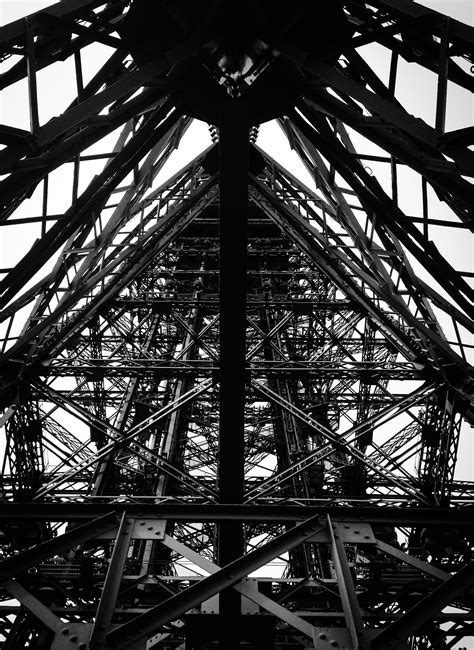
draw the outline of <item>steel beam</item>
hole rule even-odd
[[[51,610],[47,607],[27,590],[15,579],[11,578],[0,582],[1,586],[25,607],[48,628],[57,634],[63,626],[61,619],[51,612]]]
[[[272,614],[306,636],[313,641],[315,632],[315,628],[300,617],[270,598],[259,592],[254,580],[248,580],[244,579],[233,586],[233,589],[255,603],[263,609]],[[185,545],[166,535],[163,543],[174,551],[177,552],[210,574],[218,572],[221,568],[216,564],[208,560]]]
[[[122,579],[132,534],[132,521],[127,518],[126,513],[123,513],[121,521],[118,530],[112,555],[103,587],[92,631],[90,643],[90,647],[95,650],[101,650],[105,648],[105,642],[106,634],[110,627]]]
[[[107,636],[107,641],[111,648],[117,647],[125,649],[159,629],[163,625],[178,618],[191,608],[214,595],[234,585],[247,575],[270,561],[277,556],[302,543],[311,537],[321,528],[318,517],[313,517],[277,537],[271,541],[234,561],[180,593],[142,615],[110,632]]]
[[[314,515],[324,516],[328,513],[335,521],[354,520],[355,515],[368,523],[376,523],[407,527],[419,526],[468,526],[472,524],[473,506],[468,504],[460,508],[432,507],[402,508],[385,504],[384,507],[356,505],[358,507],[325,503],[314,505],[288,504],[288,498],[280,499],[271,498],[271,510],[265,500],[259,504],[220,504],[202,503],[202,500],[192,503],[182,503],[172,497],[148,497],[152,503],[134,503],[123,497],[119,499],[115,496],[106,504],[102,496],[99,503],[57,502],[42,502],[22,503],[0,502],[0,521],[18,521],[31,520],[59,522],[92,520],[107,515],[115,517],[117,511],[125,511],[132,518],[156,518],[184,522],[208,522],[237,519],[248,522],[291,522],[300,521]],[[14,572],[15,561],[12,561],[11,568]],[[31,557],[34,562],[34,552],[31,550]],[[91,527],[95,526],[97,522],[91,521]],[[10,563],[10,558],[3,561]],[[294,501],[302,501],[300,497]],[[55,538],[52,542],[54,548]]]
[[[219,211],[220,217],[219,236],[220,240],[219,257],[220,346],[219,355],[219,415],[218,484],[219,499],[221,503],[239,503],[243,501],[244,485],[244,417],[245,399],[246,293],[247,219],[248,189],[249,125],[247,116],[240,103],[233,101],[224,104],[219,129],[219,180],[220,198]],[[240,557],[244,551],[243,527],[240,521],[220,523],[218,527],[217,562],[221,565],[226,565]],[[221,611],[224,615],[240,613],[240,598],[231,591],[221,594]]]
[[[346,47],[334,53],[329,23],[326,48],[318,50],[313,28],[334,10],[303,3],[276,8],[268,22],[268,3],[258,0],[232,17],[231,34],[220,10],[161,2],[150,10],[146,0],[68,0],[0,30],[1,89],[23,80],[30,99],[31,131],[0,125],[1,234],[36,228],[40,238],[21,260],[20,249],[11,268],[1,270],[3,293],[0,422],[7,434],[0,487],[0,580],[19,602],[0,606],[0,633],[6,649],[127,648],[197,645],[207,637],[229,650],[245,641],[278,647],[365,648],[376,634],[374,647],[448,645],[471,630],[471,568],[458,569],[470,558],[474,483],[453,480],[461,418],[470,419],[469,276],[430,242],[438,227],[462,236],[471,224],[473,191],[464,176],[473,174],[472,128],[447,131],[453,84],[472,90],[468,68],[474,31],[408,0],[340,0],[340,32],[347,32]],[[279,115],[287,139],[317,183],[313,192],[254,145],[260,121]],[[439,89],[431,127],[402,107],[402,57],[435,73]],[[157,177],[191,120],[182,110],[211,121],[212,146],[157,188]],[[77,92],[70,105],[47,123],[40,123],[43,69],[70,63]],[[419,176],[420,215],[403,213],[405,183],[413,171]],[[380,78],[363,46],[385,47],[390,69]],[[70,176],[64,209],[52,207],[62,165]],[[116,49],[108,61],[89,70],[88,45]],[[437,219],[429,185],[452,213]],[[252,633],[260,625],[266,634],[239,634],[245,610]],[[413,255],[430,277],[423,282],[409,262]],[[395,547],[402,534],[408,540],[406,551]],[[103,139],[120,128],[114,145]],[[96,164],[100,175],[86,182]]]
[[[70,530],[55,538],[50,539],[40,543],[33,547],[14,556],[4,559],[0,564],[0,581],[5,581],[33,567],[54,555],[58,554],[75,546],[84,543],[99,534],[117,526],[117,513],[115,509],[105,514],[99,515],[98,518],[83,524]]]
[[[347,627],[349,632],[354,650],[361,650],[367,647],[366,639],[364,635],[364,626],[360,608],[358,601],[343,542],[338,526],[333,524],[329,515],[327,519],[331,542],[332,556],[337,578],[339,591]]]
[[[461,569],[405,613],[374,637],[371,646],[371,650],[388,650],[403,647],[403,642],[422,628],[425,624],[430,622],[436,614],[453,602],[457,597],[474,584],[474,561],[471,561]]]

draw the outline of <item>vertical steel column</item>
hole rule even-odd
[[[361,650],[367,647],[364,636],[364,625],[357,597],[346,554],[343,542],[338,529],[334,529],[330,516],[327,514],[328,528],[330,535],[332,554],[342,606],[347,627],[350,635],[354,650]]]
[[[435,128],[438,137],[442,137],[445,131],[448,85],[448,71],[450,55],[449,54],[449,37],[450,19],[446,17],[442,20],[441,37],[439,52],[439,65],[436,108]]]
[[[122,579],[128,552],[131,540],[133,520],[127,518],[125,511],[121,519],[112,555],[107,572],[102,591],[93,627],[90,643],[90,647],[96,650],[105,649],[105,644],[106,634],[110,628]]]
[[[160,454],[171,460],[174,464],[182,464],[177,456],[179,444],[179,438],[186,434],[186,429],[183,429],[183,420],[184,412],[182,408],[171,413],[167,427],[159,444]],[[142,572],[152,572],[154,562],[159,560],[159,555],[163,550],[163,546],[159,543],[152,540],[147,540],[144,545],[142,560]],[[189,378],[177,380],[171,401],[179,400],[192,386],[193,380]],[[185,336],[182,348],[188,351],[180,357],[184,360],[192,358],[196,346],[189,331]],[[161,473],[156,484],[155,493],[158,497],[169,493],[168,484],[169,480],[167,474]],[[192,310],[188,321],[193,331],[198,331],[198,325],[201,320],[198,308]]]
[[[32,18],[25,18],[26,46],[25,52],[26,52],[27,77],[28,81],[28,89],[30,120],[30,129],[33,136],[37,135],[39,128],[39,118],[38,99],[36,73],[34,31],[34,24]]]
[[[244,430],[245,374],[246,292],[247,223],[249,127],[247,113],[240,102],[233,100],[223,108],[220,125],[220,326],[220,396],[218,470],[218,490],[221,503],[238,503],[243,501],[244,477]],[[218,523],[217,548],[217,563],[224,566],[240,557],[244,551],[243,523],[236,521]],[[220,614],[240,615],[240,596],[231,589],[220,595]]]

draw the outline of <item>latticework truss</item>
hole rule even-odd
[[[66,0],[0,28],[1,86],[6,100],[28,108],[28,129],[11,120],[0,126],[0,234],[4,248],[0,272],[2,477],[0,509],[0,640],[5,650],[254,648],[443,649],[463,647],[472,640],[474,486],[458,449],[469,449],[469,426],[472,422],[472,295],[465,242],[473,224],[473,130],[470,124],[454,126],[448,109],[472,92],[474,28],[408,0],[352,0],[290,3],[244,2],[230,20],[228,2]],[[312,190],[259,146],[259,126],[272,119],[315,184]],[[409,65],[432,83],[431,121],[412,114],[399,90]],[[171,176],[168,172],[176,151],[196,125],[195,119],[210,125],[209,147]]]

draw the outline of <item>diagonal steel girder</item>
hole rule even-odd
[[[76,202],[66,213],[64,219],[52,226],[0,283],[0,306],[4,307],[17,293],[22,286],[31,279],[47,260],[51,258],[76,230],[88,222],[90,213],[102,207],[111,192],[117,185],[150,150],[179,118],[174,110],[170,113],[172,106],[167,102],[152,113],[135,135],[114,159],[89,185]]]
[[[314,536],[317,531],[323,528],[317,516],[311,518],[280,535],[264,545],[250,552],[234,561],[173,597],[154,607],[145,613],[111,631],[107,636],[107,642],[110,648],[118,648],[125,649],[151,634],[167,623],[180,617],[190,609],[205,600],[227,588],[235,585],[243,578],[268,562],[280,554],[295,547]]]
[[[175,207],[162,219],[150,228],[141,242],[141,248],[132,243],[109,264],[99,269],[85,282],[77,287],[61,305],[40,322],[29,329],[22,337],[5,355],[5,360],[16,356],[31,341],[51,324],[57,322],[60,316],[73,307],[81,297],[85,295],[94,287],[101,286],[100,290],[87,305],[82,318],[78,319],[63,327],[50,344],[50,353],[55,354],[66,344],[67,340],[85,326],[87,320],[94,316],[100,308],[115,296],[154,259],[157,254],[172,242],[193,219],[197,217],[206,206],[216,199],[216,178],[214,177],[195,190],[189,198]],[[100,282],[118,267],[121,271],[102,287]]]
[[[471,304],[474,293],[462,276],[454,270],[450,263],[442,256],[434,244],[427,241],[425,237],[393,202],[384,191],[379,183],[342,145],[334,136],[326,121],[315,110],[311,111],[307,105],[300,104],[291,116],[292,122],[317,148],[325,158],[329,161],[357,195],[368,215],[377,215],[379,223],[378,229],[390,232],[423,264],[426,269],[447,292],[451,294],[453,299],[467,314],[471,313]],[[311,128],[306,121],[310,120]]]
[[[101,533],[117,527],[118,521],[118,517],[117,512],[113,511],[73,528],[58,536],[40,543],[14,556],[7,558],[0,562],[0,582],[14,577],[20,573],[29,569],[57,554],[70,549],[77,545],[81,544]]]
[[[337,524],[334,524],[328,514],[327,518],[333,561],[337,579],[346,625],[348,629],[354,650],[361,650],[367,647],[364,635],[364,625],[361,612],[349,566],[345,549]]]
[[[373,242],[371,234],[368,235],[357,226],[357,220],[345,198],[343,191],[331,180],[331,174],[317,149],[307,137],[293,123],[287,119],[280,123],[284,131],[310,174],[315,176],[316,183],[327,198],[338,205],[338,213],[334,216],[347,230],[363,255],[365,247],[370,267],[373,264],[377,269],[378,258],[386,253]],[[430,298],[437,307],[444,311],[453,322],[456,328],[458,323],[469,331],[473,330],[473,321],[454,305],[441,296],[437,291],[410,272],[409,277],[405,279],[406,271],[409,267],[404,251],[394,234],[390,230],[382,225],[379,219],[373,219],[368,211],[367,216],[367,222],[371,219],[372,229],[377,233],[384,243],[388,254],[401,254],[404,263],[398,272],[400,276],[407,285],[412,287],[410,295],[416,301],[419,293],[423,302],[427,304],[426,295]]]
[[[66,473],[62,473],[39,490],[36,498],[41,498],[85,469],[92,466],[108,457],[115,449],[122,447],[133,442],[141,451],[141,455],[150,461],[154,459],[164,470],[169,472],[172,476],[181,478],[192,489],[200,496],[204,491],[213,499],[215,493],[188,474],[175,466],[155,451],[151,450],[137,441],[137,436],[154,424],[163,419],[184,405],[209,389],[213,385],[213,380],[207,380],[194,386],[175,401],[167,404],[149,417],[127,431],[123,432],[108,423],[102,421],[94,415],[71,400],[65,398],[48,386],[34,382],[35,386],[53,401],[58,403],[61,407],[66,409],[77,417],[77,413],[81,413],[87,423],[97,423],[103,426],[104,431],[109,429],[112,440],[103,446],[96,452],[91,454],[76,464],[72,470]]]
[[[266,333],[262,331],[254,321],[250,317],[248,320],[254,329],[262,336],[262,340],[255,344],[253,348],[247,352],[246,361],[250,361],[264,345],[268,342],[272,343],[271,340],[276,334],[286,326],[293,317],[293,312],[289,310],[286,315],[281,318],[279,322],[274,325],[271,330]],[[280,350],[272,345],[275,350],[282,354]]]
[[[132,400],[139,384],[139,377],[134,377],[129,380],[122,404],[116,416],[115,423],[116,428],[123,433],[126,422],[132,406]],[[95,469],[94,482],[92,494],[100,494],[105,478],[107,470],[113,460],[113,452],[112,452],[102,460]],[[155,316],[152,320],[150,329],[146,340],[144,344],[145,351],[148,351],[149,346],[151,345],[155,337],[158,324],[158,317]]]
[[[366,272],[370,271],[389,292],[396,293],[397,287],[383,261],[389,255],[403,255],[403,251],[396,241],[383,240],[386,250],[375,243],[368,233],[360,225],[342,191],[333,181],[318,152],[312,149],[313,163],[308,171],[315,176],[315,182],[326,198],[326,202],[320,199],[318,195],[307,188],[303,188],[297,178],[293,177],[288,171],[283,169],[272,159],[262,151],[261,152],[272,172],[270,188],[278,181],[284,192],[283,202],[288,202],[291,208],[291,196],[301,192],[309,198],[305,205],[311,220],[317,223],[326,237],[343,246],[344,242],[329,226],[325,217],[326,213],[343,226],[353,242],[365,264],[361,264],[357,256],[352,254],[350,249],[346,249],[348,256]],[[295,132],[295,125],[287,119],[281,122],[284,131],[291,140],[300,157],[302,153],[299,147],[299,132]],[[419,291],[412,291],[411,296],[416,304],[426,311],[429,318],[435,321],[435,317],[423,295],[419,298]],[[406,259],[400,273],[407,287],[414,284],[415,277]],[[337,129],[348,150],[354,154],[354,149],[342,123],[338,123]],[[319,217],[318,212],[310,206],[314,203],[323,214],[323,219]],[[272,170],[278,170],[278,175],[274,174]]]
[[[342,192],[329,178],[329,174],[320,155],[302,131],[298,130],[294,124],[286,121],[285,130],[297,137],[296,148],[301,156],[302,150],[298,144],[300,140],[311,154],[312,165],[311,170],[318,174],[318,184],[329,200],[337,203],[338,209],[327,210],[326,206],[319,205],[320,209],[329,213],[347,231],[365,263],[361,264],[359,259],[347,248],[344,257],[348,263],[352,263],[352,269],[355,275],[359,274],[373,289],[378,286],[386,296],[392,297],[393,307],[396,311],[404,310],[403,313],[407,313],[407,306],[398,294],[398,281],[394,282],[382,262],[383,259],[392,256],[399,256],[404,262],[398,273],[405,285],[410,289],[410,297],[421,311],[425,319],[436,322],[435,316],[414,273],[405,257],[404,250],[395,236],[386,229],[382,229],[376,225],[380,220],[374,217],[374,226],[386,249],[373,242],[372,237],[365,232],[358,223]],[[294,177],[292,181],[293,192],[296,190],[308,196],[307,209],[308,213],[321,231],[320,244],[327,244],[326,236],[328,233],[335,244],[344,244],[328,225],[310,206],[311,202],[321,203],[316,194],[302,187]],[[280,170],[281,182],[291,193],[291,188],[285,177],[292,178],[288,173]],[[340,157],[335,164],[348,157],[345,149],[340,149]],[[351,150],[351,142],[346,142],[349,136],[344,136],[344,144]],[[282,201],[292,212],[293,206]],[[442,337],[442,331],[438,324],[437,331]],[[279,168],[275,162],[271,160],[271,166]],[[337,141],[333,148],[341,146]],[[422,340],[426,339],[420,329]],[[467,323],[465,315],[463,323]],[[362,172],[367,173],[361,166]]]
[[[447,381],[451,382],[444,369],[447,365],[456,367],[459,375],[453,388],[465,400],[469,398],[465,391],[465,387],[471,379],[470,367],[433,331],[418,321],[402,302],[388,292],[370,275],[350,262],[343,250],[330,249],[326,247],[324,239],[316,229],[288,206],[278,202],[272,192],[253,176],[251,179],[250,196],[264,211],[327,276],[347,295],[355,301],[361,311],[373,319],[381,330],[400,350],[404,356],[423,363],[427,375],[433,377],[433,370],[438,376],[438,381]],[[377,295],[406,321],[422,337],[428,341],[432,349],[437,351],[442,361],[439,370],[433,368],[432,361],[418,343],[387,317],[374,301],[369,298],[341,267],[341,263],[369,286]]]
[[[376,41],[388,47],[410,62],[415,60],[417,64],[425,67],[435,73],[439,73],[440,63],[441,36],[444,22],[446,18],[444,14],[409,0],[373,0],[364,3],[366,11],[365,17],[366,23],[359,17],[353,17],[354,23],[358,25],[358,31],[368,27],[361,35],[353,38],[352,42],[355,48],[364,43]],[[395,38],[389,39],[387,35],[397,34],[403,26],[412,24],[420,33],[433,38],[433,48],[431,52],[414,52],[401,41]],[[474,43],[474,30],[469,26],[457,20],[450,18],[450,39],[454,46],[462,52],[468,52]],[[467,78],[458,65],[450,65],[448,71],[448,79],[470,90],[472,89],[472,80]],[[379,15],[383,16],[386,11],[390,12],[392,20],[390,25],[373,28],[372,20]]]
[[[379,93],[374,93],[359,82],[344,74],[338,66],[331,66],[321,60],[310,59],[304,51],[299,51],[293,46],[288,44],[288,49],[286,53],[284,45],[282,51],[312,72],[317,78],[322,80],[336,90],[342,91],[361,103],[373,113],[380,116],[389,124],[399,129],[407,134],[422,146],[426,147],[435,157],[439,156],[438,151],[438,136],[436,130],[421,120],[411,115],[399,105],[385,98]],[[450,152],[453,158],[468,170],[474,171],[474,153],[467,149]],[[459,190],[464,193],[466,202],[472,193],[472,189],[468,183],[463,180],[463,185]]]
[[[249,582],[244,579],[233,586],[235,590],[255,603],[268,612],[275,615],[283,621],[308,637],[313,641],[315,632],[315,627],[303,619],[286,608],[278,604],[275,600],[271,599],[260,592]],[[166,534],[162,543],[173,551],[183,556],[198,566],[209,574],[217,573],[221,568],[220,566],[197,553],[188,546]]]
[[[13,598],[17,600],[48,628],[55,633],[59,633],[59,631],[63,626],[61,619],[57,616],[45,605],[21,584],[17,579],[10,578],[0,582],[0,584]]]
[[[324,445],[310,454],[304,459],[298,461],[297,466],[303,464],[307,469],[307,459],[315,457],[313,462],[320,462],[322,458],[340,449],[362,463],[373,472],[389,479],[393,484],[398,486],[401,490],[415,497],[422,502],[429,503],[418,488],[417,481],[402,467],[398,464],[393,463],[396,469],[402,473],[403,477],[393,474],[387,468],[383,467],[359,450],[350,444],[362,436],[369,426],[376,428],[384,419],[387,414],[387,409],[382,410],[367,421],[353,427],[342,434],[335,434],[319,423],[313,418],[261,383],[253,380],[251,385],[260,393],[310,427],[329,441],[329,445]],[[409,396],[410,400],[403,399],[393,405],[390,410],[397,409],[398,412],[405,409],[407,403],[412,404],[417,401],[418,397],[424,394],[433,387],[429,385],[415,391],[416,395],[415,400],[413,393]],[[265,490],[264,484],[255,488],[261,495],[261,490]],[[276,487],[274,482],[275,476],[268,480],[272,482],[272,488]],[[285,474],[291,470],[290,466],[284,470]],[[379,452],[383,451],[378,447]],[[369,420],[372,424],[368,424]]]
[[[89,120],[92,115],[96,116],[107,106],[117,102],[125,103],[139,88],[153,80],[156,86],[161,86],[159,93],[162,97],[167,89],[168,83],[161,79],[171,67],[183,59],[192,55],[201,42],[202,36],[199,29],[188,40],[154,58],[152,62],[139,66],[134,66],[123,74],[122,61],[130,46],[119,39],[113,38],[114,45],[119,49],[90,83],[82,89],[82,79],[78,80],[80,91],[78,101],[73,103],[63,114],[35,130],[35,139],[25,137],[20,144],[16,142],[11,156],[9,148],[0,155],[0,159],[5,158],[6,166],[28,153],[33,153],[33,157],[37,157],[44,145],[53,144],[58,145],[58,138],[68,139],[65,134],[76,136],[78,128]],[[64,30],[85,32],[87,37],[81,36],[75,41],[70,52],[80,56],[80,49],[89,42],[105,38],[92,25],[87,29],[71,20],[65,18],[69,12],[73,18],[82,8],[79,4],[75,7],[69,1],[69,9],[55,6],[42,12],[43,26],[32,17],[30,24],[31,30],[35,30],[38,37],[43,35],[42,30],[48,31],[52,25],[60,24],[64,43]],[[19,173],[4,181],[2,197],[6,201],[10,195],[11,199],[42,178],[49,169],[40,164],[33,165],[33,173],[26,174],[30,162],[27,158],[19,163]],[[24,25],[23,20],[0,29],[0,42],[17,38],[22,44]],[[123,0],[112,7],[106,7],[102,13],[112,19],[109,29],[115,30],[115,24],[121,18],[120,12],[124,4]],[[146,90],[142,93],[149,101],[140,107],[145,110],[151,107],[157,94],[157,88],[150,91]],[[92,134],[92,142],[104,136],[104,128],[85,125]],[[25,75],[26,67],[17,75],[8,75],[10,84]],[[111,71],[119,74],[118,80],[116,73],[111,83],[109,77]],[[107,116],[99,116],[99,123],[107,122]],[[84,9],[99,4],[95,3],[84,3]],[[35,61],[39,68],[43,67],[41,61]],[[56,60],[47,57],[47,64]],[[138,114],[137,108],[128,117]],[[105,81],[106,88],[100,90]],[[86,135],[82,130],[81,139]],[[32,81],[29,73],[27,81]],[[58,149],[64,148],[60,142]],[[106,36],[110,43],[111,36]]]
[[[57,18],[74,17],[85,9],[93,9],[103,4],[100,0],[62,0],[62,2],[54,4],[48,8],[48,14]],[[24,31],[24,23],[22,19],[18,19],[4,26],[0,27],[0,44],[4,44],[23,37]],[[41,11],[30,14],[33,16]]]
[[[386,408],[381,410],[361,424],[356,425],[337,437],[303,412],[288,403],[268,388],[256,381],[252,383],[256,389],[267,397],[278,402],[283,408],[290,408],[295,414],[325,437],[331,436],[337,445],[343,444],[346,450],[345,440],[350,437],[356,438],[364,433],[367,428],[374,427],[394,417],[416,403],[435,389],[433,384],[426,384]],[[334,453],[334,444],[331,442],[312,452],[302,459],[267,479],[258,486],[248,491],[246,495],[246,503],[261,496],[267,492],[273,490],[295,473],[303,472],[306,467],[323,459]],[[427,502],[418,490],[402,482],[400,486],[422,501]],[[379,468],[377,464],[370,461],[369,457],[365,457],[363,462],[367,461],[372,469]],[[397,478],[397,483],[401,482]]]
[[[341,263],[351,271],[355,277],[359,278],[385,302],[391,305],[393,310],[399,311],[423,332],[426,330],[412,315],[397,297],[389,293],[371,273],[355,264],[345,251],[327,247],[324,235],[286,204],[278,200],[274,194],[256,178],[252,178],[251,197],[264,211],[318,267],[349,297],[353,299],[362,312],[369,315],[400,349],[405,356],[418,357],[419,351],[415,352],[414,342],[385,316],[382,311],[341,268]]]
[[[48,286],[47,292],[40,292],[40,296],[29,319],[41,317],[48,305],[48,299],[67,277],[69,288],[59,301],[59,305],[68,298],[70,291],[81,283],[96,269],[100,257],[103,265],[107,248],[119,230],[137,210],[137,202],[147,189],[168,159],[174,148],[173,142],[179,134],[186,131],[190,121],[182,118],[179,122],[172,125],[150,152],[138,170],[133,184],[124,194],[104,227],[100,230],[99,237],[95,236],[92,241],[85,241],[89,235],[90,225],[73,233],[64,247],[59,258],[51,272],[54,276],[54,282]],[[123,148],[128,137],[131,133],[133,124],[129,121],[122,131],[111,153],[119,153]],[[90,251],[83,259],[79,268],[71,279],[68,272],[76,266],[76,259],[72,251],[79,249]],[[11,304],[4,312],[11,311]]]
[[[474,560],[471,560],[458,571],[415,605],[373,638],[370,650],[389,650],[399,648],[408,637],[417,633],[425,624],[430,622],[436,614],[446,607],[474,584]]]

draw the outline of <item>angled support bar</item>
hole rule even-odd
[[[107,647],[124,649],[129,648],[148,635],[156,631],[163,625],[178,618],[191,608],[225,589],[233,586],[250,573],[267,563],[280,554],[289,550],[302,543],[314,535],[321,527],[317,515],[284,533],[268,543],[231,563],[175,596],[114,630],[107,635]]]
[[[369,650],[389,650],[399,648],[407,638],[415,633],[427,623],[431,621],[435,615],[448,605],[464,591],[474,583],[474,561],[470,561],[467,565],[423,599],[380,633],[373,640]]]
[[[315,628],[303,619],[270,598],[259,592],[255,584],[244,579],[232,587],[239,593],[288,624],[312,640],[314,639]],[[166,535],[163,544],[172,550],[178,553],[192,562],[210,574],[214,574],[221,570],[218,565],[208,560],[193,550],[170,536]]]
[[[75,546],[93,538],[103,532],[117,526],[117,513],[114,511],[75,528],[57,537],[41,543],[15,556],[6,559],[0,563],[0,582],[4,581],[17,575],[23,572],[56,554],[69,549]]]
[[[105,641],[106,633],[110,626],[118,595],[122,578],[133,529],[133,524],[132,520],[127,518],[126,513],[123,513],[116,539],[114,548],[103,586],[91,637],[90,645],[93,650],[101,650],[105,648]]]
[[[47,627],[54,632],[57,633],[63,625],[62,621],[47,607],[20,584],[17,580],[12,579],[8,579],[0,583],[3,588],[7,591],[26,608]]]
[[[352,642],[354,650],[361,650],[367,647],[364,635],[364,626],[362,616],[343,543],[337,527],[334,527],[329,514],[327,518],[331,541],[332,556],[338,582],[340,596],[343,608],[345,618]]]

